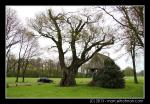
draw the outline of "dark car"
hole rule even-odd
[[[46,77],[41,77],[41,78],[37,80],[37,82],[50,83],[54,82],[52,81],[54,80],[51,80]]]

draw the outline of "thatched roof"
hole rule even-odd
[[[99,53],[96,53],[92,58],[87,65],[87,69],[102,69],[104,66],[105,59],[106,60],[114,61],[109,57]]]

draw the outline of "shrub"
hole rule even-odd
[[[124,88],[125,86],[124,74],[123,74],[118,66],[111,60],[108,60],[104,62],[105,65],[103,69],[98,70],[93,78],[93,80],[95,83],[92,82],[92,84],[94,84],[96,86],[100,86],[106,88]]]

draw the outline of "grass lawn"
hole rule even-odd
[[[144,96],[144,78],[142,77],[138,77],[139,84],[134,84],[133,79],[133,77],[127,77],[125,78],[126,82],[126,87],[122,89],[113,89],[98,87],[92,87],[87,85],[87,83],[92,79],[88,78],[76,78],[77,84],[77,86],[73,87],[62,87],[58,86],[60,79],[61,78],[49,78],[55,81],[54,82],[53,84],[44,84],[38,85],[37,80],[37,78],[25,78],[25,80],[26,82],[31,84],[31,86],[11,86],[8,88],[6,88],[6,97],[9,98],[143,98]],[[9,85],[13,85],[15,81],[15,77],[11,78],[10,77],[6,79],[6,80]],[[20,81],[23,79],[19,79]]]

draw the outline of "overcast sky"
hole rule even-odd
[[[40,12],[44,12],[48,9],[51,8],[58,12],[63,10],[66,11],[73,12],[85,7],[81,6],[6,6],[9,7],[17,11],[18,17],[21,21],[22,22],[26,25],[25,22],[26,24],[26,19],[28,18],[32,18],[37,14]],[[128,66],[132,67],[132,62],[130,57],[128,56],[130,55],[126,55],[117,60],[116,60],[118,56],[123,55],[121,54],[125,53],[125,49],[123,48],[119,51],[115,51],[115,49],[114,48],[118,46],[114,46],[114,47],[110,49],[106,49],[101,52],[102,53],[106,55],[110,54],[108,55],[113,59],[115,59],[115,61],[121,68],[122,69],[126,68]],[[139,72],[139,71],[144,69],[144,57],[143,55],[139,55],[137,58],[136,67],[137,65],[137,72]],[[42,54],[42,58],[48,58],[57,60],[58,54],[55,52],[48,52],[43,50],[44,53]],[[51,43],[50,40],[51,39],[41,38],[39,40],[40,47],[43,49],[45,49],[45,48],[50,46]],[[13,47],[13,52],[15,53],[17,49],[16,46],[14,49]],[[107,20],[110,21],[112,19],[108,16],[109,19]]]

